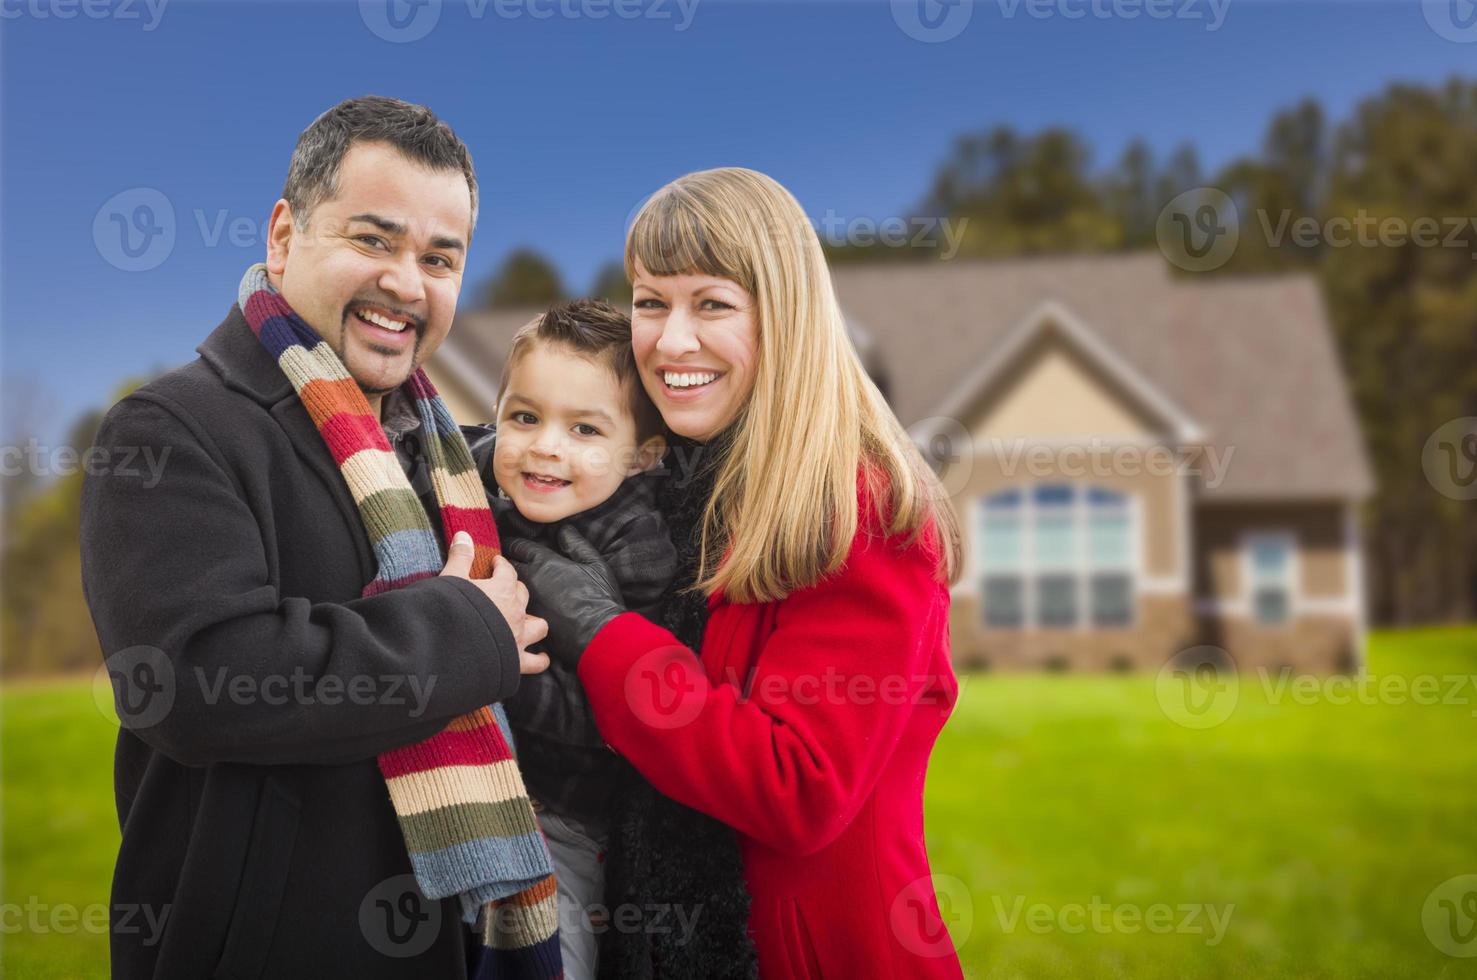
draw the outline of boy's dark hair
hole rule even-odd
[[[635,426],[638,443],[666,431],[660,414],[643,387],[632,349],[630,317],[603,299],[578,299],[557,304],[519,329],[512,339],[503,368],[497,400],[501,403],[513,370],[528,353],[543,344],[557,344],[568,351],[607,366],[626,391]]]
[[[411,159],[433,170],[454,170],[463,173],[470,191],[471,223],[468,231],[475,227],[478,210],[478,187],[469,150],[446,123],[424,106],[388,97],[370,95],[343,101],[321,114],[300,136],[294,149],[282,195],[291,207],[296,227],[305,228],[314,207],[338,193],[337,181],[342,160],[355,142],[382,142],[392,146]]]

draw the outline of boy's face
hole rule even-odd
[[[498,408],[494,477],[525,519],[549,524],[599,505],[613,494],[624,479],[657,463],[665,447],[663,438],[655,435],[639,445],[627,395],[611,368],[557,346],[537,343],[513,368]]]

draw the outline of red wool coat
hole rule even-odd
[[[928,756],[958,694],[949,656],[948,588],[935,577],[935,541],[901,548],[902,538],[883,538],[863,499],[860,531],[840,573],[776,602],[737,604],[713,595],[700,660],[670,633],[633,612],[620,615],[599,632],[580,660],[579,671],[602,735],[660,791],[737,829],[752,903],[750,927],[763,978],[959,978],[962,972],[935,897],[923,832],[922,798]]]

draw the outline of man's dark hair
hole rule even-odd
[[[500,403],[514,369],[529,352],[542,345],[554,345],[607,367],[626,391],[638,442],[666,432],[662,417],[644,389],[632,349],[632,330],[630,317],[604,300],[578,299],[557,304],[519,329],[513,337],[504,363],[498,398]]]
[[[478,187],[469,150],[451,128],[426,107],[392,98],[372,95],[346,100],[325,111],[300,135],[292,156],[282,196],[291,207],[296,227],[304,228],[314,207],[338,194],[337,181],[342,160],[355,142],[381,142],[394,147],[406,156],[432,170],[459,170],[465,177],[470,191],[471,227],[475,228],[478,210]]]

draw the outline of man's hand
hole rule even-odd
[[[470,574],[475,551],[471,536],[463,530],[455,535],[449,548],[447,562],[440,575],[466,579],[486,595],[497,607],[515,636],[520,654],[520,673],[535,674],[547,669],[550,660],[546,654],[528,652],[527,648],[545,638],[548,632],[546,620],[527,614],[529,594],[510,562],[501,556],[495,557],[492,575],[484,579],[473,579]]]

